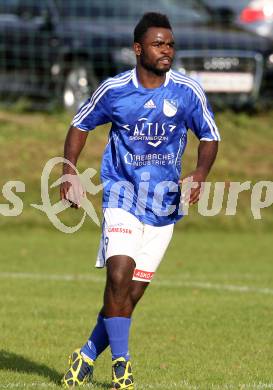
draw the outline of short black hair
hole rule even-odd
[[[154,12],[150,12],[144,14],[136,26],[134,30],[134,42],[136,42],[140,43],[143,37],[149,28],[154,27],[164,28],[172,30],[169,20],[167,16],[163,14]]]

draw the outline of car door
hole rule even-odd
[[[0,29],[1,71],[2,83],[1,88],[11,93],[15,93],[19,95],[44,96],[48,94],[53,56],[51,45],[54,26],[51,20],[51,16],[47,1],[39,2],[36,0],[0,0]]]
[[[16,12],[18,3],[18,0],[0,0],[0,88],[1,92],[6,92],[13,88],[15,83],[14,76],[12,77],[14,73],[15,60],[14,56],[15,52],[15,48],[11,48],[13,44],[14,40],[14,34],[11,34],[11,31],[15,32],[18,19]]]

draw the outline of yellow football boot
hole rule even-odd
[[[92,380],[94,365],[94,360],[82,356],[79,348],[73,352],[69,358],[69,368],[62,380],[63,386],[67,388],[71,387],[80,386],[84,385],[88,383]]]
[[[112,390],[116,390],[118,389],[122,390],[125,389],[130,390],[134,390],[134,383],[132,373],[131,362],[126,360],[122,357],[115,359],[112,364]]]

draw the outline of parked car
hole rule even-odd
[[[12,95],[19,96],[28,96],[47,101],[57,97],[66,108],[75,110],[97,86],[100,81],[119,72],[127,70],[135,65],[135,57],[132,50],[132,31],[137,21],[143,13],[151,10],[166,13],[170,18],[175,33],[177,52],[174,68],[200,81],[210,97],[211,102],[216,105],[227,104],[239,106],[254,104],[260,95],[272,97],[273,85],[272,81],[273,71],[273,47],[271,41],[251,33],[229,27],[214,25],[212,16],[198,0],[185,0],[182,7],[180,0],[154,0],[152,5],[144,0],[133,1],[121,0],[45,0],[41,2],[34,0],[0,0],[0,93],[4,99]]]
[[[225,0],[204,0],[206,5],[209,6],[210,10],[216,17],[220,17],[225,23],[231,22],[238,26],[247,30],[252,31],[262,36],[270,37],[273,41],[273,0],[229,0],[228,2]]]

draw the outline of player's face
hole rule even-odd
[[[149,28],[143,38],[142,43],[135,43],[135,51],[140,63],[142,67],[160,76],[167,72],[171,67],[174,57],[175,52],[174,47],[174,38],[171,30],[164,28],[160,28],[152,27],[154,28]]]

